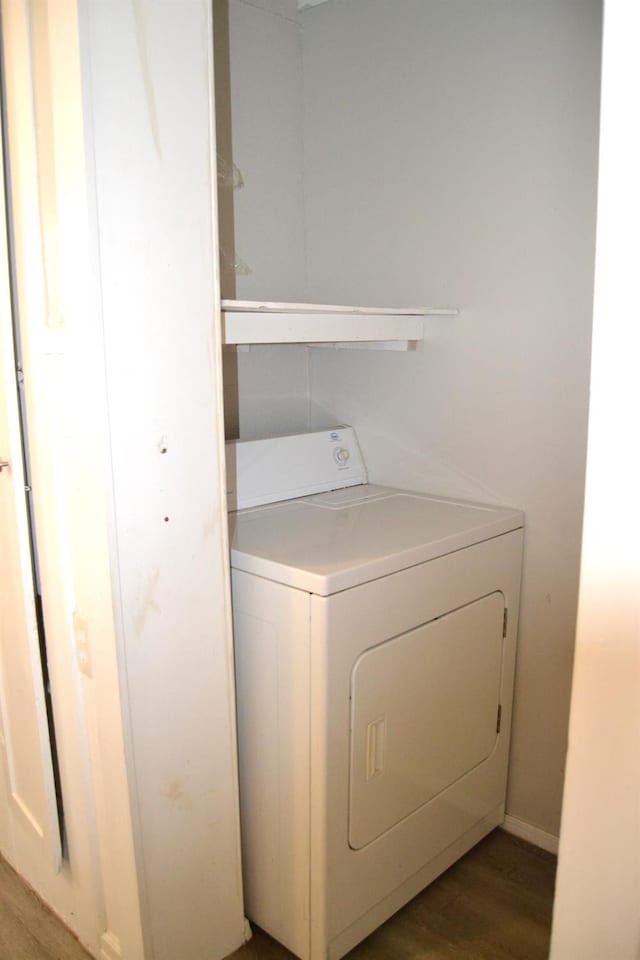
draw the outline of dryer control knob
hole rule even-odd
[[[348,461],[350,457],[350,453],[348,449],[344,448],[339,448],[334,451],[334,458],[336,462],[340,465],[345,465]]]

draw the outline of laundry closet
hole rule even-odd
[[[524,510],[526,530],[506,818],[506,828],[550,850],[557,850],[576,609],[586,436],[595,220],[600,24],[599,4],[534,4],[352,0],[228,2],[216,6],[216,65],[219,216],[223,299],[425,309],[418,337],[398,334],[381,344],[268,344],[269,332],[278,340],[281,316],[258,315],[257,344],[224,348],[226,438],[247,440],[349,424],[355,428],[372,482]],[[303,318],[300,338],[323,339],[312,319]],[[234,341],[234,313],[226,312],[226,340]]]
[[[10,205],[22,229],[16,233],[21,324],[35,374],[25,378],[41,417],[31,435],[46,450],[34,486],[51,685],[69,846],[61,861],[29,856],[24,875],[98,956],[184,956],[236,949],[243,932],[237,817],[219,370],[218,234],[223,298],[236,302],[222,311],[226,434],[230,440],[322,431],[337,433],[335,465],[349,448],[339,424],[353,428],[370,485],[493,505],[502,517],[524,513],[524,546],[505,827],[551,850],[557,845],[575,628],[587,420],[596,192],[601,4],[595,0],[515,3],[503,0],[215,0],[214,59],[210,5],[141,3],[44,5],[2,4],[10,167],[21,172]],[[362,311],[246,310],[237,308],[244,301],[351,305]],[[64,311],[41,315],[41,273],[60,290]],[[39,242],[37,194],[44,207],[51,232]],[[319,323],[333,323],[330,341],[317,346]],[[369,347],[341,339],[361,340],[360,318],[367,317]],[[305,337],[291,334],[292,315],[303,316]],[[369,759],[375,776],[381,753],[374,737]],[[21,479],[2,467],[3,488]],[[218,233],[211,188],[217,173]]]
[[[298,8],[294,0],[231,1],[217,9],[217,109],[223,298],[381,306],[450,308],[458,313],[424,318],[424,340],[409,352],[280,345],[225,350],[225,399],[228,437],[251,438],[346,423],[355,427],[372,480],[416,490],[521,507],[527,520],[508,804],[511,826],[550,846],[558,833],[575,616],[585,454],[595,216],[600,28],[599,4],[422,3],[415,0],[331,0]]]

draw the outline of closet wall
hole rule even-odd
[[[311,393],[320,420],[333,416],[356,426],[372,480],[522,507],[527,518],[508,814],[549,834],[558,834],[574,636],[583,499],[592,303],[599,92],[600,3],[593,0],[558,0],[554,3],[462,0],[330,0],[303,13],[305,117],[305,185],[309,295],[335,301],[460,306],[459,319],[427,320],[427,339],[418,352],[409,355],[314,351]]]
[[[296,0],[226,0],[215,5],[219,62],[228,55],[227,76],[217,83],[219,89],[227,79],[232,97],[219,95],[218,150],[222,157],[219,173],[222,217],[221,232],[223,296],[238,299],[294,301],[306,300],[306,277],[303,186],[302,59],[301,34]],[[225,403],[227,436],[246,439],[308,428],[308,357],[305,348],[264,346],[225,355]]]
[[[558,834],[574,635],[583,498],[593,273],[601,17],[600,0],[513,3],[507,0],[331,0],[297,11],[294,0],[229,0],[231,106],[230,145],[244,184],[233,191],[236,270],[227,280],[239,298],[387,305],[459,306],[460,317],[427,320],[427,341],[413,354],[268,346],[226,357],[225,386],[228,431],[248,437],[343,421],[355,425],[373,481],[522,507],[526,514],[526,545],[508,814],[538,830],[537,840]]]

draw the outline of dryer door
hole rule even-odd
[[[372,648],[359,656],[351,675],[351,745],[349,845],[360,850],[478,766],[492,753],[497,739],[499,696],[502,665],[504,596],[497,591]]]

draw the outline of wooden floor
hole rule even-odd
[[[349,960],[547,960],[555,869],[554,857],[497,830],[349,954]],[[22,882],[0,857],[0,960],[87,960],[88,956],[72,935]],[[231,960],[291,960],[292,955],[260,931],[256,931],[252,941],[232,955]]]
[[[55,915],[49,911],[31,889],[27,887],[6,862],[0,856],[0,960],[90,960],[89,956],[76,939]]]
[[[556,858],[497,829],[375,932],[348,954],[348,960],[544,960],[548,957]],[[229,960],[291,960],[292,954],[257,930],[254,937],[246,946],[235,952]]]

